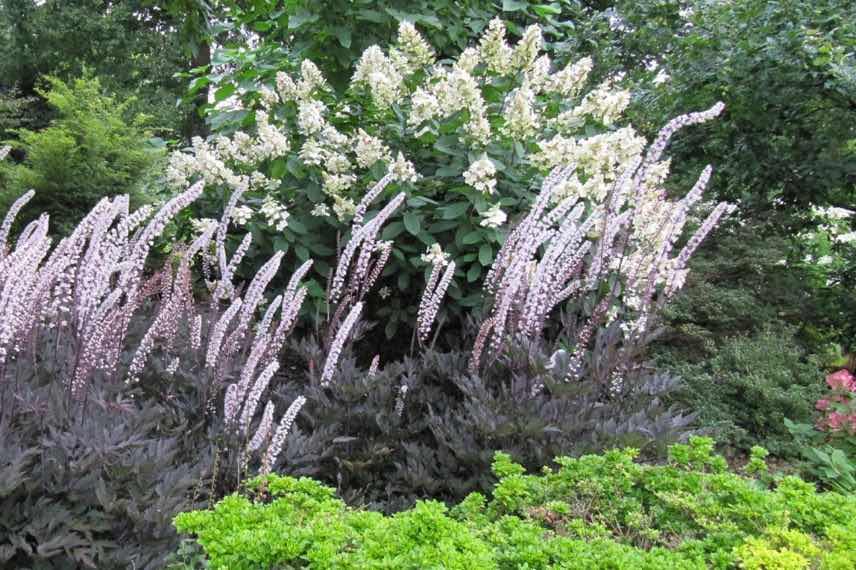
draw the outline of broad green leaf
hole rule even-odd
[[[466,274],[467,281],[471,283],[475,281],[480,277],[482,269],[479,264],[472,264]]]
[[[421,216],[411,212],[405,213],[403,218],[405,227],[409,233],[415,236],[419,234],[421,230]]]
[[[483,266],[489,266],[493,259],[493,251],[490,245],[485,243],[480,246],[478,255],[479,263]]]
[[[274,179],[281,179],[285,175],[287,167],[286,161],[282,158],[278,158],[271,163],[270,173],[270,177]]]
[[[464,235],[462,239],[462,243],[466,245],[472,245],[483,241],[483,235],[481,230],[474,230]]]

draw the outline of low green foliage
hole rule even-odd
[[[245,569],[272,568],[615,568],[852,568],[856,561],[856,497],[817,492],[810,484],[791,476],[774,483],[729,471],[723,458],[712,454],[713,440],[693,437],[688,445],[673,445],[668,465],[643,465],[635,462],[635,449],[613,450],[601,455],[556,459],[558,469],[545,468],[540,476],[529,475],[506,454],[497,453],[492,468],[499,480],[490,500],[475,492],[451,510],[436,501],[419,502],[414,508],[387,517],[375,512],[349,508],[331,490],[308,478],[270,476],[251,481],[246,492],[227,497],[210,510],[184,513],[174,519],[179,532],[195,534],[214,568]],[[754,472],[762,472],[764,450],[756,449],[752,463]]]

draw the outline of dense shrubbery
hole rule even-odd
[[[143,194],[143,182],[161,152],[150,141],[150,134],[145,131],[143,116],[129,117],[127,112],[130,100],[118,101],[115,97],[105,95],[97,78],[83,78],[67,83],[51,77],[48,89],[39,92],[56,111],[56,116],[46,128],[37,131],[17,130],[18,140],[12,142],[24,158],[20,164],[0,163],[0,205],[5,212],[23,192],[33,189],[38,192],[24,213],[29,218],[35,213],[47,212],[51,217],[53,226],[63,233],[69,232],[101,197],[129,194],[135,207],[146,200]]]
[[[634,463],[635,449],[617,450],[578,458],[556,458],[557,468],[546,468],[541,476],[530,475],[507,454],[496,454],[492,471],[498,480],[490,499],[476,492],[451,509],[435,501],[419,502],[413,509],[390,516],[348,508],[328,489],[309,479],[272,476],[251,481],[245,493],[227,497],[210,510],[180,514],[175,521],[180,531],[196,535],[214,568],[240,569],[285,567],[338,568],[657,568],[751,568],[756,569],[849,568],[856,564],[856,499],[832,493],[817,494],[811,485],[791,476],[771,484],[761,448],[756,448],[744,475],[727,471],[725,459],[712,455],[713,441],[694,437],[689,444],[672,446],[669,465],[647,466]]]
[[[216,212],[231,189],[243,191],[242,216],[254,234],[254,252],[285,251],[293,265],[315,256],[316,282],[310,281],[310,294],[320,308],[324,305],[324,288],[339,236],[345,233],[360,197],[389,171],[393,175],[383,183],[406,190],[408,206],[387,225],[379,239],[395,241],[382,280],[378,315],[385,319],[387,337],[393,338],[400,324],[413,326],[422,275],[427,279],[432,259],[444,252],[455,264],[455,277],[441,316],[456,326],[471,308],[482,306],[481,287],[510,224],[530,208],[545,174],[557,166],[571,167],[571,174],[553,196],[555,203],[573,195],[582,198],[588,210],[607,211],[612,186],[641,156],[646,141],[629,126],[617,126],[631,95],[610,77],[589,88],[590,57],[556,67],[544,52],[543,31],[536,25],[529,26],[515,47],[507,44],[505,23],[495,18],[478,41],[453,61],[441,61],[413,26],[403,22],[396,41],[386,53],[377,46],[367,48],[357,64],[347,94],[332,92],[316,65],[305,59],[296,70],[286,59],[254,77],[252,82],[240,81],[241,71],[220,77],[215,97],[223,101],[212,123],[224,134],[205,141],[196,138],[191,148],[170,157],[169,179],[179,185],[200,177],[213,188],[208,200]],[[668,176],[671,162],[658,153],[638,172],[646,177],[646,189],[637,191],[640,215],[633,218],[634,242],[649,242],[653,250],[664,240],[677,241],[711,173],[706,170],[674,220],[670,220],[661,185]],[[686,116],[683,126],[701,123],[722,111],[719,105],[708,112]],[[651,260],[631,259],[626,265],[638,266]],[[717,220],[725,210],[721,205],[712,216]]]
[[[746,451],[754,444],[764,445],[777,455],[793,457],[799,454],[784,424],[786,418],[800,422],[811,422],[815,404],[821,393],[822,377],[818,363],[804,353],[803,349],[793,340],[794,331],[787,327],[763,329],[754,335],[734,337],[722,343],[710,357],[698,364],[686,364],[675,368],[672,372],[685,380],[685,387],[675,398],[683,405],[691,405],[699,414],[700,424],[718,433],[722,442]]]

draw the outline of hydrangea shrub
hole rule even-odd
[[[200,176],[214,189],[208,197],[221,203],[230,191],[241,190],[244,217],[235,221],[248,223],[257,248],[286,251],[294,264],[315,256],[315,276],[309,286],[311,296],[321,304],[333,255],[344,239],[360,198],[388,173],[393,177],[386,194],[403,189],[408,202],[384,229],[382,240],[395,240],[375,298],[390,336],[401,322],[414,323],[419,292],[432,271],[437,254],[456,263],[445,312],[481,305],[480,287],[510,228],[529,209],[546,174],[556,167],[572,167],[570,174],[553,196],[554,203],[573,196],[585,203],[587,211],[600,209],[615,182],[642,154],[648,142],[620,119],[631,98],[616,76],[592,86],[587,79],[594,63],[588,57],[559,66],[545,54],[542,33],[537,25],[528,26],[517,45],[508,44],[504,22],[495,18],[480,39],[453,60],[437,60],[433,50],[412,24],[402,22],[396,42],[386,50],[372,45],[357,62],[348,92],[337,96],[313,62],[304,59],[296,70],[286,60],[263,81],[247,85],[225,82],[217,92],[221,100],[213,115],[220,132],[209,140],[195,139],[192,146],[171,156],[168,180],[179,187]],[[666,232],[659,231],[672,209],[661,187],[669,171],[669,160],[660,158],[650,167],[642,214],[635,220],[639,240],[662,241]]]

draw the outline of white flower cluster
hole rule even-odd
[[[579,105],[567,111],[561,113],[555,120],[555,125],[565,132],[579,128],[584,122],[586,117],[591,117],[606,126],[611,126],[619,118],[630,103],[631,96],[629,91],[615,88],[615,80],[608,80],[585,95]]]
[[[264,199],[259,212],[265,217],[267,223],[278,231],[282,231],[287,227],[289,214],[285,207],[269,196]]]
[[[420,256],[421,261],[433,266],[444,266],[449,263],[449,254],[444,252],[440,244],[436,243],[427,248],[425,253]]]
[[[370,135],[360,128],[351,138],[356,161],[359,166],[363,168],[369,168],[379,161],[388,161],[392,158],[389,148],[385,145],[381,139]]]
[[[496,171],[495,166],[491,160],[485,156],[483,156],[471,164],[463,174],[464,179],[466,183],[475,189],[484,193],[489,194],[495,193],[496,181],[495,177]]]
[[[231,210],[231,218],[237,226],[243,226],[247,224],[250,220],[254,212],[250,207],[246,206],[237,206]]]
[[[358,63],[352,79],[352,84],[360,86],[366,89],[370,92],[374,102],[379,108],[385,108],[400,100],[403,94],[403,77],[392,58],[387,57],[379,46],[371,46],[364,51]]]
[[[390,55],[396,66],[404,75],[409,75],[417,70],[431,65],[434,61],[434,52],[432,48],[419,33],[411,22],[403,21],[399,27],[396,45],[390,51]]]
[[[309,60],[304,60],[301,65],[300,79],[297,82],[284,72],[278,72],[276,76],[276,90],[282,101],[297,101],[309,99],[316,91],[327,89],[327,84],[322,74],[315,64]]]
[[[501,208],[499,204],[496,204],[482,213],[482,218],[480,225],[484,227],[495,228],[504,225],[507,220],[507,215]]]
[[[397,157],[391,164],[389,169],[393,176],[393,179],[399,182],[405,183],[407,182],[414,183],[418,181],[420,177],[416,172],[412,163],[404,158],[403,154],[399,152]]]
[[[479,51],[482,61],[484,61],[488,70],[501,76],[509,74],[512,69],[512,62],[513,50],[506,42],[505,38],[506,32],[506,28],[504,22],[498,18],[495,18],[489,23],[487,32],[483,36],[479,45]]]

